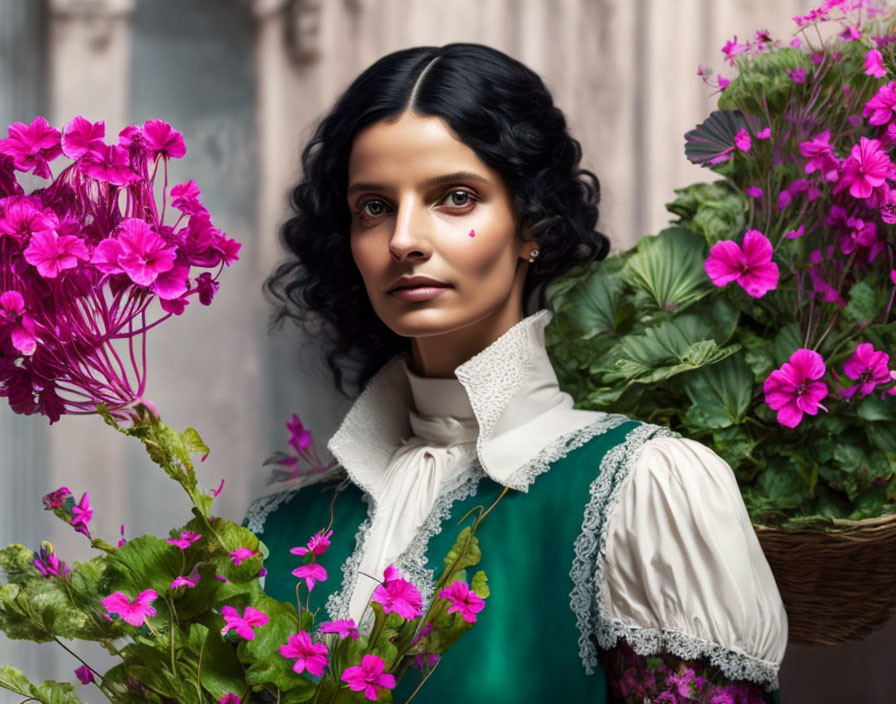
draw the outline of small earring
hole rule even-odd
[[[535,248],[530,251],[528,262],[529,261],[530,263],[534,263],[535,259],[539,256],[540,252],[537,248]]]

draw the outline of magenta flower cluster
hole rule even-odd
[[[182,135],[166,123],[157,119],[123,129],[114,144],[105,143],[105,124],[76,117],[60,131],[39,116],[29,124],[17,122],[9,126],[8,137],[0,140],[0,392],[16,413],[41,413],[54,423],[63,413],[92,413],[102,403],[116,416],[123,419],[136,404],[152,405],[142,397],[146,385],[145,338],[147,331],[172,315],[180,315],[192,297],[209,306],[217,290],[221,270],[237,261],[240,245],[213,225],[194,180],[167,188],[168,159],[183,157],[186,149]],[[19,171],[52,180],[27,195],[15,175]],[[67,164],[54,176],[50,165],[64,157]],[[164,179],[159,202],[155,182],[158,175]],[[172,217],[166,222],[169,200]]]
[[[745,681],[732,682],[711,673],[696,660],[681,661],[663,654],[648,657],[638,654],[626,641],[620,641],[606,662],[613,672],[610,681],[614,696],[621,701],[632,702],[654,702],[658,704],[762,704],[766,701],[760,687]]]
[[[821,401],[830,395],[845,401],[876,392],[893,395],[896,372],[888,367],[889,353],[872,348],[873,337],[864,339],[860,331],[869,325],[888,322],[896,294],[896,245],[887,237],[896,219],[896,81],[888,80],[882,51],[892,53],[891,38],[870,36],[872,18],[892,18],[896,11],[876,0],[827,0],[819,8],[793,18],[803,36],[791,43],[791,60],[803,51],[811,68],[800,67],[787,72],[795,85],[781,116],[766,109],[764,114],[739,113],[746,126],[730,132],[730,142],[705,158],[705,164],[720,171],[742,190],[763,229],[748,229],[741,237],[714,243],[705,262],[705,273],[717,288],[737,284],[749,298],[760,300],[772,292],[781,292],[765,309],[767,315],[792,306],[799,314],[799,334],[805,345],[793,350],[788,361],[769,373],[762,386],[765,401],[783,427],[795,428],[807,417],[826,410]],[[817,95],[848,49],[864,57],[862,90],[846,85],[831,99],[820,102]],[[729,64],[748,71],[756,57],[782,46],[761,31],[753,41],[741,44],[736,37],[721,48]],[[815,35],[806,34],[807,29],[823,22],[839,22],[838,44],[810,47]],[[878,298],[878,311],[868,313],[868,306],[844,310],[857,292],[877,291],[883,285],[887,295]],[[853,318],[858,324],[851,338],[839,338],[844,321]],[[824,342],[839,339],[834,359],[825,360]],[[705,79],[712,73],[701,66],[700,73]],[[782,184],[775,181],[789,174]]]

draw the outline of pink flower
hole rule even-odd
[[[132,626],[139,627],[144,623],[147,617],[152,617],[156,615],[156,610],[150,605],[159,595],[152,589],[143,590],[132,602],[123,592],[118,591],[106,597],[101,601],[108,614],[116,614]]]
[[[191,531],[184,531],[179,538],[169,538],[166,542],[183,550],[187,549],[191,545],[202,537],[202,535]]]
[[[353,619],[341,619],[331,622],[322,622],[319,627],[320,633],[329,634],[338,634],[340,638],[350,637],[354,640],[359,639],[359,633]]]
[[[796,48],[800,48],[802,44],[802,43],[799,37],[795,37],[790,41],[790,46]]]
[[[872,393],[878,384],[887,383],[891,380],[890,372],[888,368],[889,355],[881,351],[875,351],[871,343],[860,343],[853,354],[844,365],[844,373],[851,379],[856,380],[860,383],[843,390],[842,396],[849,399],[858,391],[862,397]]]
[[[784,190],[779,193],[777,201],[777,206],[779,210],[782,210],[788,206],[792,202],[793,198],[791,194],[786,190]]]
[[[218,700],[218,704],[241,704],[241,700],[238,694],[231,692],[229,692],[224,695]]]
[[[872,261],[883,247],[883,243],[878,240],[877,227],[873,220],[865,221],[859,218],[849,217],[846,222],[848,230],[842,236],[840,242],[843,254],[850,254],[859,247],[865,247],[870,248],[868,262]]]
[[[43,541],[40,552],[34,553],[35,557],[33,564],[42,574],[45,578],[49,578],[59,576],[65,577],[70,571],[63,561],[59,561],[55,554],[53,545],[48,541]]]
[[[771,139],[771,131],[770,127],[765,127],[757,133],[756,138],[762,140]]]
[[[705,271],[715,285],[721,287],[735,281],[752,297],[759,298],[769,291],[776,288],[779,276],[778,266],[772,261],[773,248],[769,240],[757,230],[750,230],[745,233],[743,240],[743,248],[733,241],[720,241],[713,246],[705,263]]]
[[[893,168],[893,164],[878,140],[861,137],[859,144],[853,146],[849,157],[843,162],[841,179],[836,188],[835,192],[848,187],[851,196],[862,199],[869,198],[875,190],[885,184],[885,180]]]
[[[171,125],[161,120],[149,120],[144,123],[142,131],[150,152],[150,159],[160,155],[166,158],[181,158],[187,153],[182,133],[173,129]]]
[[[833,153],[830,143],[830,130],[826,130],[814,136],[811,140],[799,143],[799,147],[801,154],[809,159],[805,167],[805,173],[809,174],[819,170],[827,181],[835,181],[838,176],[839,162]]]
[[[82,533],[89,538],[90,536],[87,526],[93,515],[93,510],[89,503],[89,495],[85,492],[82,496],[80,502],[72,507],[72,517],[71,524],[77,531]]]
[[[316,555],[322,555],[331,544],[329,539],[333,532],[331,529],[325,533],[321,530],[311,537],[307,543],[307,547],[295,547],[290,549],[290,553],[298,555],[305,555],[309,553]]]
[[[869,120],[869,124],[873,126],[885,125],[891,123],[896,115],[896,82],[891,81],[880,87],[876,94],[865,105],[863,109],[862,115]]]
[[[729,39],[721,49],[721,52],[725,55],[729,62],[729,65],[734,65],[734,58],[739,55],[744,53],[749,49],[748,45],[738,43],[736,34],[731,41]]]
[[[745,192],[747,195],[755,199],[760,199],[763,195],[763,190],[756,186],[751,186],[746,189]]]
[[[62,152],[71,159],[79,159],[88,152],[103,153],[105,145],[103,139],[105,135],[105,128],[103,120],[93,123],[78,115],[63,128],[61,140]]]
[[[723,91],[727,88],[731,81],[720,74],[717,77],[718,86],[721,91]]]
[[[804,68],[800,67],[796,69],[788,72],[792,80],[796,83],[800,84],[805,83],[806,77],[806,72]]]
[[[309,563],[311,564],[301,566],[293,570],[291,574],[300,579],[305,579],[309,591],[312,591],[317,582],[327,581],[327,573],[324,567],[317,563]]]
[[[180,575],[172,581],[169,588],[173,590],[182,587],[187,587],[191,588],[195,587],[199,580],[199,575],[195,573],[189,576]]]
[[[853,41],[861,39],[862,35],[860,30],[855,26],[850,24],[839,34],[846,41]]]
[[[82,665],[81,667],[77,668],[74,672],[80,682],[85,685],[94,682],[94,675],[92,670],[86,665]]]
[[[189,182],[173,186],[170,192],[172,199],[171,205],[188,215],[207,216],[209,211],[202,205],[200,200],[201,192],[195,180],[191,179]]]
[[[477,614],[486,606],[484,600],[480,597],[463,581],[457,580],[448,587],[441,590],[437,597],[451,601],[451,606],[447,609],[447,613],[459,612],[466,623],[475,623]]]
[[[745,128],[741,128],[734,138],[735,146],[740,150],[746,152],[750,151],[752,144],[751,137]]]
[[[670,675],[667,682],[675,688],[680,697],[690,697],[692,693],[691,690],[695,677],[694,670],[686,667],[682,673],[675,672]]]
[[[0,236],[8,235],[22,242],[29,240],[36,233],[56,234],[56,229],[59,225],[58,217],[50,210],[44,211],[33,202],[25,199],[11,199],[12,201],[4,211],[0,209]]]
[[[17,291],[6,291],[0,295],[0,325],[5,319],[9,325],[10,339],[14,348],[24,355],[31,356],[36,350],[37,344],[36,329],[33,319],[25,314],[24,297]]]
[[[250,606],[245,607],[242,617],[236,609],[230,606],[224,606],[221,610],[221,615],[225,618],[226,624],[221,631],[222,636],[232,629],[240,636],[247,640],[254,640],[255,634],[253,629],[264,625],[268,623],[269,617],[264,613]]]
[[[363,655],[360,665],[347,668],[340,678],[347,683],[352,691],[357,692],[363,691],[368,700],[375,701],[380,691],[384,689],[393,689],[396,685],[395,675],[384,673],[385,665],[383,660],[376,655]]]
[[[236,566],[240,566],[242,562],[261,553],[251,550],[245,547],[240,547],[230,553],[230,557],[232,561]]]
[[[287,422],[286,427],[290,432],[291,436],[288,442],[298,453],[303,453],[312,445],[311,433],[303,427],[298,415],[293,412],[291,420]]]
[[[803,414],[816,415],[819,407],[826,411],[819,403],[828,393],[828,388],[825,383],[817,380],[824,376],[826,369],[822,356],[813,350],[802,348],[792,354],[789,361],[771,373],[764,383],[763,388],[766,403],[774,410],[778,411],[777,418],[779,423],[790,428],[796,427],[802,420]]]
[[[376,588],[370,600],[382,604],[384,613],[398,613],[402,618],[409,620],[422,615],[422,596],[415,586],[403,578],[398,570],[390,564],[384,571],[384,583]]]
[[[71,492],[68,488],[64,486],[44,496],[42,501],[45,509],[61,508],[68,499],[72,496]]]
[[[413,667],[419,670],[424,671],[431,670],[440,661],[440,654],[436,653],[418,653],[415,657]]]
[[[158,233],[152,230],[145,221],[130,217],[119,224],[118,244],[122,247],[117,263],[128,275],[133,282],[139,286],[148,286],[154,283],[159,275],[173,268],[176,256],[176,247],[167,246]]]
[[[294,673],[300,674],[307,669],[310,674],[318,676],[322,675],[329,661],[327,645],[320,642],[312,642],[309,633],[301,630],[298,634],[290,635],[287,644],[280,646],[279,651],[282,656],[287,659],[295,659],[293,666]]]
[[[87,248],[82,240],[75,236],[57,236],[54,232],[42,231],[33,233],[30,243],[23,253],[26,261],[36,267],[39,274],[45,278],[55,278],[64,270],[75,268],[78,264],[78,260],[87,260],[89,256]]]
[[[103,145],[85,153],[78,163],[79,169],[86,175],[95,180],[117,186],[123,186],[140,180],[140,176],[131,169],[130,158],[128,152],[125,148],[117,145]]]
[[[210,305],[219,287],[219,283],[214,280],[209,272],[203,272],[196,278],[196,284],[198,291],[198,297],[201,304],[206,306]]]
[[[44,178],[52,178],[48,162],[54,160],[62,153],[60,132],[51,126],[45,118],[38,116],[28,126],[21,122],[14,122],[8,129],[9,137],[0,140],[0,154],[5,154],[12,157],[16,169],[26,172],[32,171],[37,176]]]
[[[789,239],[797,239],[801,237],[805,234],[805,228],[802,223],[797,229],[791,229],[785,233],[785,237]]]
[[[872,49],[867,52],[864,61],[865,74],[878,78],[886,77],[886,70],[883,65],[883,58],[881,52],[876,49]]]

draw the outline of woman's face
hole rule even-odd
[[[478,329],[487,330],[511,319],[505,330],[520,319],[523,282],[530,245],[519,240],[513,197],[500,174],[485,164],[470,147],[457,139],[439,117],[420,117],[408,111],[393,122],[380,121],[367,127],[355,136],[349,160],[347,201],[351,212],[351,250],[375,312],[390,329],[401,336],[418,338],[448,333],[477,324]],[[409,279],[424,276],[430,283]]]

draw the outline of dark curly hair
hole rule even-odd
[[[582,153],[580,143],[568,134],[566,121],[540,77],[522,63],[493,48],[473,43],[453,43],[440,47],[420,47],[401,50],[382,57],[355,79],[319,124],[302,154],[303,178],[291,191],[292,216],[281,226],[281,240],[294,257],[278,266],[263,287],[276,307],[271,322],[274,329],[286,318],[293,318],[319,344],[338,389],[344,393],[347,378],[359,389],[395,354],[410,350],[410,340],[394,333],[378,318],[368,299],[350,250],[350,214],[346,201],[349,156],[356,133],[377,121],[396,119],[408,109],[421,116],[437,116],[488,165],[501,174],[514,197],[520,219],[519,230],[528,225],[529,236],[539,243],[540,256],[527,273],[523,300],[543,308],[545,286],[574,266],[604,258],[610,248],[607,238],[595,230],[600,193],[598,179],[592,172],[579,168]]]

